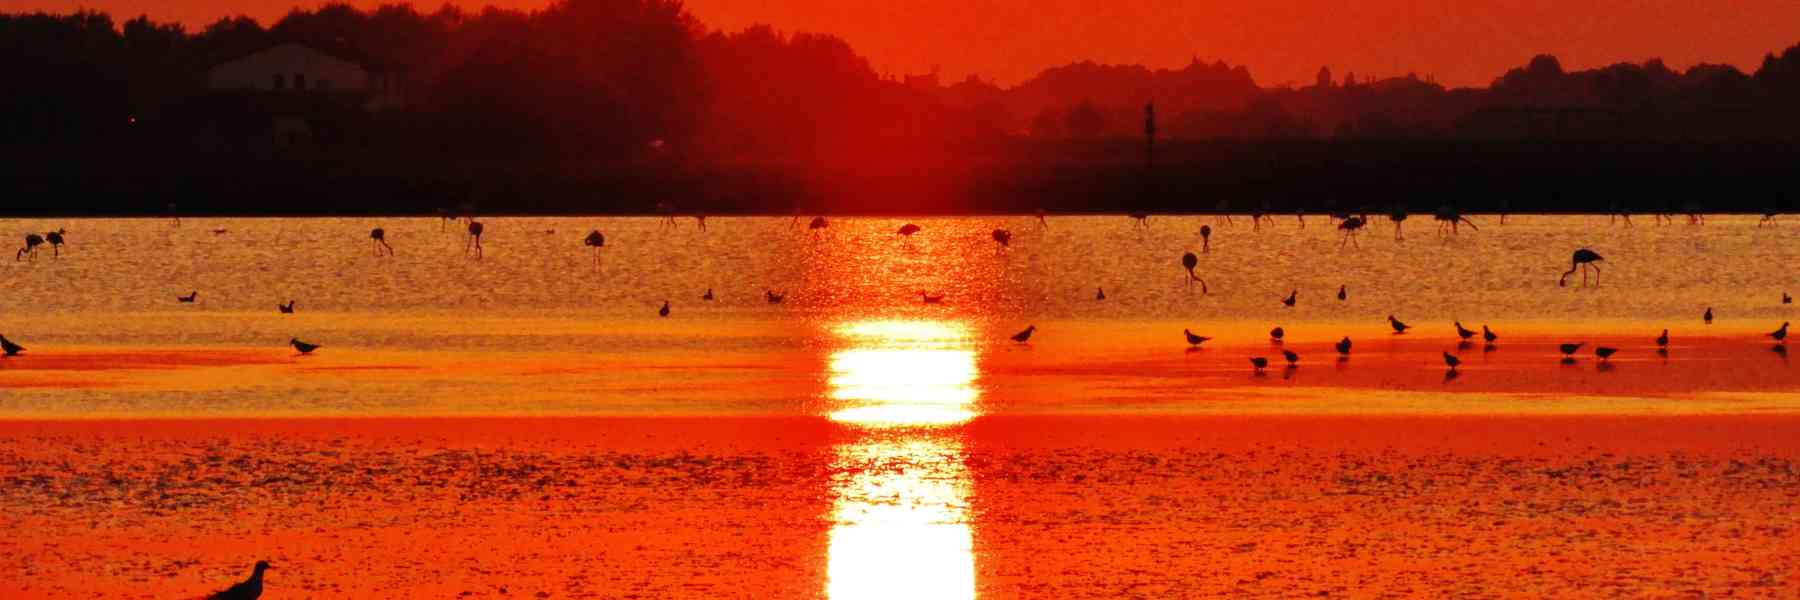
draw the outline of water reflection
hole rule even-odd
[[[976,358],[967,326],[956,323],[925,321],[885,321],[849,324],[835,331],[846,347],[831,356],[828,395],[836,407],[829,418],[861,429],[861,439],[837,447],[832,484],[835,498],[828,550],[827,595],[835,600],[923,598],[974,599],[973,535],[966,516],[969,482],[960,435],[953,426],[974,418],[978,398]]]

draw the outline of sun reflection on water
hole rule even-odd
[[[864,429],[862,439],[837,447],[832,483],[835,499],[828,550],[827,595],[835,600],[907,599],[917,598],[970,599],[975,597],[973,535],[966,513],[970,484],[958,431],[951,427],[976,417],[978,367],[968,327],[958,323],[919,321],[884,321],[849,324],[835,330],[848,347],[831,355],[828,397],[838,406],[829,418]]]

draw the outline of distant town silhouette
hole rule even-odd
[[[423,213],[446,207],[489,213],[651,211],[659,202],[706,213],[914,213],[988,211],[1129,212],[1429,210],[1451,202],[1466,211],[1674,212],[1680,207],[1752,212],[1788,211],[1800,124],[1800,44],[1768,56],[1753,74],[1714,64],[1676,71],[1655,60],[1567,72],[1553,55],[1536,56],[1482,88],[1447,89],[1425,75],[1371,79],[1321,68],[1312,86],[1263,88],[1244,67],[1199,60],[1175,70],[1085,62],[1047,69],[1018,85],[1004,88],[974,77],[945,85],[933,74],[885,77],[838,37],[754,27],[740,32],[712,32],[671,0],[562,0],[540,11],[440,9],[426,14],[402,4],[365,11],[341,3],[294,11],[272,25],[230,16],[196,32],[141,16],[119,24],[103,13],[0,14],[0,69],[15,88],[0,98],[0,208],[6,214],[163,214],[176,203],[188,214]]]

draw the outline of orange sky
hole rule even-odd
[[[1048,66],[1083,60],[1179,67],[1193,56],[1247,65],[1260,83],[1309,82],[1320,65],[1364,75],[1432,74],[1448,85],[1484,85],[1508,67],[1521,65],[1537,52],[1556,53],[1570,69],[1660,56],[1677,69],[1699,62],[1729,62],[1751,71],[1764,53],[1800,42],[1800,2],[1789,0],[1401,0],[1271,0],[1225,2],[1213,0],[1111,0],[1101,15],[1091,0],[689,0],[690,9],[710,27],[733,29],[764,21],[785,30],[823,31],[843,35],[882,72],[922,74],[938,64],[947,82],[972,73],[1010,85]],[[123,15],[144,13],[197,26],[226,13],[244,13],[267,21],[308,0],[0,0],[0,11],[89,7]],[[454,0],[461,5],[541,6],[546,0]],[[373,6],[377,0],[354,0],[357,5]],[[423,0],[419,7],[437,7],[435,0]]]

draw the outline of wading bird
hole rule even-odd
[[[1298,354],[1290,350],[1283,349],[1282,352],[1284,357],[1288,363],[1288,368],[1295,368],[1300,358]]]
[[[1616,348],[1600,346],[1597,346],[1594,351],[1600,361],[1606,361],[1617,352]]]
[[[1792,304],[1792,298],[1789,294],[1784,291],[1781,298],[1781,303],[1785,305]]]
[[[60,257],[60,248],[65,242],[64,236],[67,230],[60,229],[45,233],[45,238],[53,248],[53,258]]]
[[[372,229],[370,233],[370,237],[372,241],[372,246],[376,255],[378,256],[382,255],[384,251],[389,255],[394,254],[392,249],[385,239],[385,229],[378,227]]]
[[[824,217],[820,216],[811,220],[808,226],[809,230],[823,229],[828,227],[828,222]]]
[[[1773,225],[1778,215],[1778,211],[1772,210],[1767,210],[1763,213],[1762,218],[1756,226],[1761,227],[1765,225]]]
[[[1005,248],[1010,246],[1011,235],[1008,230],[1001,228],[996,228],[991,232],[991,237],[996,243],[996,254],[1000,253]]]
[[[301,354],[309,354],[321,347],[321,346],[300,341],[296,338],[291,338],[289,344]]]
[[[1148,213],[1138,212],[1134,212],[1127,215],[1134,220],[1134,228],[1147,228],[1148,224],[1147,221],[1149,217]]]
[[[471,220],[466,228],[469,236],[469,241],[465,247],[465,254],[472,247],[478,259],[483,253],[481,241],[481,237],[485,227],[480,222]]]
[[[1341,301],[1347,301],[1347,285],[1340,285],[1340,288],[1337,293],[1337,299]]]
[[[1666,348],[1668,345],[1670,340],[1667,329],[1664,329],[1660,335],[1654,340],[1656,344],[1659,348]]]
[[[1360,243],[1356,241],[1358,232],[1366,225],[1365,219],[1360,216],[1352,216],[1339,223],[1338,227],[1343,233],[1343,239],[1339,246],[1356,242],[1356,246],[1360,248]]]
[[[1335,348],[1338,353],[1346,356],[1350,354],[1352,347],[1352,341],[1347,335],[1335,344]]]
[[[1460,321],[1456,321],[1454,325],[1456,333],[1461,340],[1469,340],[1477,333],[1468,329],[1461,325]]]
[[[1186,270],[1190,277],[1186,284],[1191,287],[1192,283],[1196,281],[1201,283],[1204,295],[1209,292],[1203,279],[1198,276],[1195,271],[1198,264],[1198,257],[1194,253],[1188,252],[1183,255],[1181,261],[1183,266]]]
[[[584,239],[583,243],[587,246],[593,248],[593,256],[596,267],[599,266],[601,259],[601,252],[605,245],[605,236],[597,230],[592,230]]]
[[[15,356],[27,349],[8,339],[4,335],[0,335],[0,352],[7,356]]]
[[[1396,319],[1393,315],[1389,315],[1388,318],[1390,325],[1396,335],[1404,334],[1411,326]]]
[[[1712,324],[1714,318],[1713,309],[1709,306],[1705,311],[1703,315],[1703,319],[1704,323],[1708,325]]]
[[[1297,301],[1297,289],[1290,291],[1290,295],[1285,298],[1281,301],[1284,306],[1288,308],[1293,308]]]
[[[284,305],[280,304],[277,305],[278,311],[282,314],[293,314],[295,310],[295,300],[290,299],[290,301]]]
[[[1779,343],[1785,344],[1785,338],[1787,337],[1789,324],[1790,323],[1784,322],[1778,329],[1766,335],[1776,340]]]
[[[1212,233],[1212,228],[1208,225],[1202,225],[1199,231],[1203,241],[1203,253],[1210,253],[1210,237]]]
[[[1031,325],[1010,338],[1017,343],[1022,344],[1027,343],[1032,336],[1036,329],[1035,325]]]
[[[1096,301],[1101,301],[1106,300],[1107,297],[1105,293],[1103,288],[1097,288],[1097,292],[1095,298]]]
[[[906,223],[898,228],[896,232],[898,235],[910,237],[921,230],[920,226],[912,223]]]
[[[1041,229],[1048,230],[1047,215],[1045,209],[1039,208],[1036,212],[1037,221]]]
[[[1395,241],[1404,241],[1403,230],[1403,224],[1408,216],[1406,212],[1403,208],[1397,207],[1390,213],[1390,220],[1394,223],[1395,229]]]
[[[1196,335],[1189,330],[1184,329],[1185,338],[1191,347],[1198,347],[1203,343],[1212,339],[1209,337]]]
[[[1560,351],[1566,356],[1571,356],[1586,344],[1584,341],[1579,343],[1564,343],[1559,346]]]
[[[31,257],[34,261],[36,252],[38,246],[44,243],[44,239],[35,233],[25,235],[24,242],[24,246],[16,253],[15,260],[21,260],[26,257]]]
[[[179,303],[194,303],[197,299],[198,291],[192,291],[188,296],[178,296],[177,299]]]
[[[1269,333],[1272,342],[1277,343],[1281,343],[1284,339],[1285,335],[1285,331],[1282,327],[1278,326],[1272,329]]]
[[[1491,345],[1496,341],[1498,337],[1488,326],[1484,324],[1482,332],[1483,337],[1486,344]]]
[[[712,301],[715,299],[713,291],[711,288],[708,288],[701,298],[704,301]]]
[[[1470,220],[1461,214],[1459,210],[1453,206],[1447,204],[1441,206],[1434,215],[1434,219],[1438,221],[1439,235],[1448,233],[1453,235],[1459,233],[1459,224],[1466,224],[1478,232],[1478,227]]]
[[[1263,373],[1268,364],[1268,359],[1265,357],[1251,357],[1248,361],[1253,365],[1255,373],[1259,374]]]
[[[1447,352],[1442,352],[1443,361],[1447,365],[1449,370],[1454,371],[1459,366],[1461,361],[1458,357]]]
[[[1587,286],[1588,274],[1588,269],[1592,269],[1594,276],[1594,286],[1600,286],[1600,269],[1596,263],[1604,260],[1598,253],[1586,248],[1582,248],[1573,252],[1571,260],[1571,269],[1564,273],[1559,280],[1559,287],[1566,286],[1566,279],[1580,268],[1583,275],[1583,286]]]
[[[659,317],[668,317],[671,311],[670,303],[667,299],[658,311]]]
[[[773,304],[778,304],[784,301],[785,297],[785,292],[778,294],[770,290],[765,290],[765,298],[768,303]]]
[[[263,579],[265,571],[271,568],[270,564],[266,561],[259,561],[255,565],[249,578],[226,589],[206,597],[206,600],[258,600],[262,595],[264,586]]]

